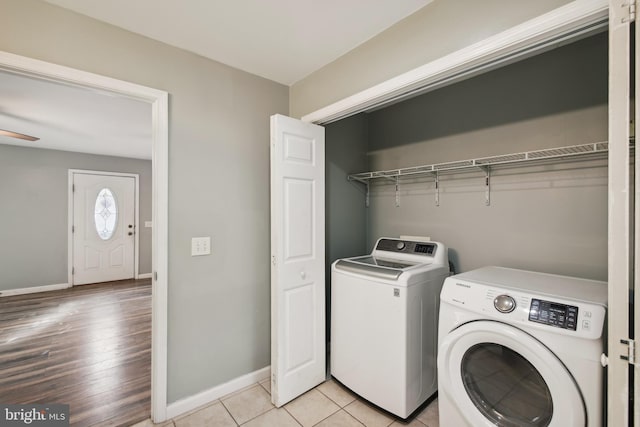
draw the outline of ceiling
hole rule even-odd
[[[106,155],[145,159],[151,159],[151,113],[151,104],[84,88],[65,85],[53,82],[0,71],[0,129],[8,130],[38,137],[39,141],[31,142],[0,135],[0,143],[4,144]]]
[[[51,3],[168,44],[203,56],[286,85],[291,85],[351,50],[431,2],[432,0],[218,0],[44,0]]]
[[[287,85],[294,83],[339,57],[432,1],[427,0],[186,0],[44,0],[51,3],[269,79]],[[31,142],[0,135],[0,144],[5,144],[144,159],[151,159],[151,105],[107,93],[6,72],[0,71],[0,129],[36,136],[40,141]]]

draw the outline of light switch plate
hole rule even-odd
[[[193,237],[192,239],[191,252],[191,256],[198,256],[209,255],[211,252],[211,237]]]

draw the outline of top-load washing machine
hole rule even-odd
[[[437,330],[439,295],[445,278],[449,275],[448,250],[442,243],[410,241],[381,237],[370,255],[338,260],[332,265],[330,370],[333,377],[370,402],[402,418],[406,418],[437,390],[436,368]]]
[[[604,332],[608,286],[603,282],[496,267],[486,267],[450,277],[445,282],[441,294],[438,367],[440,425],[444,427],[483,426],[512,426],[593,427],[603,425],[604,371],[599,359],[604,350]]]

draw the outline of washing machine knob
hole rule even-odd
[[[499,312],[504,313],[510,313],[516,308],[516,304],[515,299],[508,295],[498,295],[494,300],[494,306]]]
[[[405,246],[405,242],[401,241],[399,241],[396,246],[398,250],[402,250],[404,249],[406,245]]]

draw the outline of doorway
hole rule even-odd
[[[301,121],[324,125],[333,123],[346,129],[344,140],[353,143],[352,135],[367,135],[358,124],[358,113],[372,113],[385,107],[468,79],[539,54],[565,44],[600,32],[607,28],[607,12],[605,4],[574,3],[536,18],[484,40],[385,81],[301,117]],[[347,171],[341,167],[348,163],[341,155],[340,162],[332,164],[327,160],[327,170],[340,176],[343,187],[355,187],[347,182]],[[340,198],[359,201],[363,210],[370,198],[350,188],[341,191]],[[342,246],[352,245],[352,241],[333,246],[329,235],[327,255],[338,254]],[[389,192],[396,202],[389,205],[398,208],[398,188],[396,180],[395,192]],[[355,123],[341,124],[341,119],[352,118]],[[347,205],[328,202],[329,209],[337,205]],[[282,362],[272,358],[272,366]],[[360,238],[366,239],[366,232],[358,234]],[[394,170],[393,165],[379,169]],[[326,178],[331,186],[332,177]],[[386,173],[378,171],[382,178]],[[332,232],[330,222],[327,231]],[[405,227],[407,222],[398,221]],[[422,212],[419,208],[411,212]],[[425,220],[420,216],[418,223]],[[383,131],[380,135],[388,136]],[[362,212],[357,207],[355,212]]]
[[[168,93],[163,91],[115,79],[4,52],[0,52],[0,70],[39,79],[51,81],[57,84],[84,88],[111,96],[127,98],[147,103],[151,106],[152,148],[152,210],[151,221],[153,225],[152,232],[152,278],[153,282],[152,293],[152,343],[151,374],[152,378],[151,395],[151,414],[154,421],[163,421],[166,417],[167,395],[167,330],[168,228]]]

